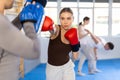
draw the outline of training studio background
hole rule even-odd
[[[90,18],[90,23],[87,27],[90,31],[96,35],[104,38],[108,41],[112,41],[115,45],[115,46],[114,50],[110,51],[98,51],[99,60],[112,59],[119,59],[120,57],[120,22],[119,13],[120,15],[120,0],[48,0],[47,4],[45,8],[45,15],[49,16],[54,20],[55,24],[57,24],[59,23],[58,16],[60,9],[64,7],[71,7],[74,13],[74,21],[73,26],[76,27],[77,27],[78,23],[82,21],[85,16],[91,17]],[[49,39],[49,32],[41,32],[38,36],[41,44],[40,45],[41,54],[40,52],[40,58],[36,60],[24,60],[25,73],[27,73],[31,71],[34,68],[41,63],[46,63],[47,61],[47,50]],[[18,14],[21,10],[24,4],[25,0],[15,0],[15,3],[14,8],[11,9],[6,11],[6,16],[12,21]]]

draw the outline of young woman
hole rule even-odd
[[[48,48],[48,61],[46,69],[46,77],[47,79],[45,80],[75,80],[75,78],[74,65],[69,56],[69,54],[71,51],[72,50],[73,52],[73,57],[76,58],[77,58],[78,51],[77,53],[79,46],[79,44],[77,36],[77,32],[75,32],[75,35],[74,32],[73,27],[72,29],[72,25],[73,19],[74,19],[72,10],[69,8],[63,8],[60,12],[59,16],[60,22],[62,24],[55,26],[56,30],[53,35],[52,33],[51,35]],[[76,49],[71,49],[73,48],[73,46],[71,46],[72,41],[73,41],[73,45],[76,40],[78,44],[74,48]],[[75,36],[72,36],[72,40],[67,40],[69,39],[68,38],[66,34],[68,34],[68,36],[71,36],[72,33]],[[76,47],[77,47],[77,51],[76,48]]]
[[[86,16],[86,17],[83,18],[83,22],[80,22],[79,25],[78,29],[80,44],[81,42],[81,47],[80,51],[82,52],[80,55],[80,59],[78,65],[78,73],[80,76],[84,76],[86,74],[82,73],[82,67],[86,58],[88,59],[88,65],[89,71],[91,70],[93,61],[93,57],[92,56],[89,52],[91,50],[90,46],[92,45],[90,38],[89,33],[86,31],[85,26],[89,24],[90,18]],[[92,72],[88,72],[90,73]]]

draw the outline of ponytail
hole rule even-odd
[[[82,21],[81,23],[80,21],[79,26],[82,25]]]

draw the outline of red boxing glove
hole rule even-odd
[[[50,17],[46,16],[45,17],[42,27],[41,31],[47,31],[54,30],[53,26],[54,22],[53,21]]]
[[[73,52],[77,52],[79,50],[80,44],[78,40],[77,31],[77,29],[76,28],[72,28],[65,33],[65,38],[70,41],[71,47]]]

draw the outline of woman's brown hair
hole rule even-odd
[[[73,16],[73,11],[70,9],[72,8],[66,7],[64,8],[60,11],[59,15],[63,13],[64,12],[68,12],[72,14]]]

